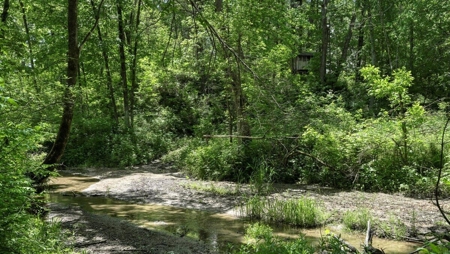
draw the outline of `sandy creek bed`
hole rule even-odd
[[[159,163],[152,164],[123,170],[99,169],[68,170],[60,172],[64,177],[52,179],[49,184],[61,195],[70,196],[91,196],[108,197],[118,200],[132,201],[135,205],[146,204],[160,205],[177,208],[186,208],[228,216],[236,215],[234,209],[249,191],[248,186],[241,185],[237,186],[233,183],[196,181],[187,178],[173,167]],[[84,250],[88,253],[210,253],[219,251],[201,241],[195,240],[177,235],[147,229],[117,218],[92,213],[73,205],[69,206],[51,202],[49,218],[61,220],[63,227],[74,232],[74,236],[70,240],[78,249]],[[403,222],[410,230],[414,227],[420,235],[425,235],[431,232],[448,230],[438,210],[433,204],[431,200],[410,198],[399,195],[391,195],[379,193],[367,193],[356,191],[340,191],[314,186],[286,185],[275,185],[272,196],[278,198],[293,198],[301,196],[307,196],[317,200],[337,218],[346,211],[361,208],[366,208],[370,210],[373,216],[381,221],[388,221],[396,218]],[[245,195],[220,195],[210,192],[206,192],[192,186],[201,186],[227,189],[231,192],[237,190]],[[443,200],[444,206],[450,210],[450,204],[449,200]]]

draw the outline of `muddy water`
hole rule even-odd
[[[63,177],[54,183],[55,193],[46,194],[49,202],[80,206],[83,210],[99,214],[123,218],[143,227],[167,232],[182,236],[187,236],[204,242],[208,244],[213,248],[221,252],[225,250],[229,244],[235,245],[244,242],[245,228],[252,222],[226,214],[211,213],[198,210],[178,208],[151,204],[134,204],[130,202],[121,201],[105,197],[88,197],[74,194],[99,180],[80,176],[71,176],[69,177]],[[299,236],[299,234],[303,234],[313,242],[318,242],[326,228],[304,230],[286,226],[282,226],[272,225],[275,234],[281,237],[290,238],[294,238]],[[387,253],[409,253],[415,250],[418,246],[411,243],[374,238],[373,243],[374,247],[381,248]],[[335,227],[326,227],[332,232],[338,234],[353,246],[358,247],[364,242],[364,234],[351,234],[343,232]]]

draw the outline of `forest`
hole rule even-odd
[[[100,167],[121,168],[147,164],[157,160],[172,164],[194,179],[256,184],[284,183],[315,184],[346,190],[392,193],[421,198],[435,198],[439,209],[439,199],[450,196],[450,173],[448,161],[450,134],[446,132],[450,117],[450,2],[433,0],[194,0],[92,0],[80,1],[2,0],[0,32],[0,250],[10,253],[63,253],[57,228],[32,215],[44,180],[66,168]]]

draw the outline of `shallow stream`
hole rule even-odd
[[[97,180],[92,178],[79,176],[81,177],[60,177],[54,187],[55,192],[47,195],[47,199],[51,202],[78,206],[82,209],[89,212],[122,218],[143,227],[168,232],[176,235],[189,237],[208,243],[213,249],[223,252],[229,244],[236,245],[245,241],[244,236],[246,227],[252,222],[229,214],[220,214],[191,209],[187,209],[151,204],[135,204],[131,202],[122,201],[106,197],[89,197],[80,195],[76,193],[78,190],[86,188]],[[293,238],[303,234],[313,242],[318,242],[323,232],[328,229],[337,234],[353,246],[358,247],[364,242],[364,234],[349,233],[339,230],[339,227],[330,227],[315,229],[300,229],[287,226],[271,225],[274,229],[274,233],[280,237]],[[387,253],[410,253],[416,249],[417,245],[412,243],[374,238],[373,243],[374,247],[381,248]]]

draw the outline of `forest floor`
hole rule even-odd
[[[167,205],[175,207],[189,208],[221,213],[236,214],[236,207],[253,191],[249,185],[236,184],[227,182],[199,181],[188,178],[173,167],[159,162],[122,170],[91,168],[78,170],[74,169],[62,171],[63,176],[75,176],[79,175],[92,177],[95,181],[85,181],[82,185],[72,186],[70,182],[61,182],[57,179],[50,180],[50,184],[57,187],[59,192],[68,195],[106,196],[137,203]],[[330,223],[338,222],[346,211],[353,211],[359,209],[367,209],[375,219],[388,225],[399,222],[406,226],[410,236],[415,235],[424,236],[432,232],[448,232],[448,228],[437,208],[430,199],[421,199],[406,197],[400,194],[369,193],[357,191],[343,191],[319,186],[276,184],[271,187],[271,197],[276,198],[296,198],[305,196],[317,200],[330,215]],[[74,246],[89,253],[168,253],[172,252],[181,253],[209,253],[206,246],[201,243],[167,234],[152,231],[144,229],[118,219],[87,213],[76,207],[66,207],[56,204],[51,204],[50,218],[60,218],[63,227],[74,231]],[[450,210],[450,199],[440,201],[446,210]],[[376,233],[382,236],[383,232],[378,229]]]

